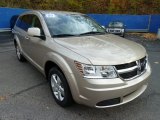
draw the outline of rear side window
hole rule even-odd
[[[18,20],[16,26],[17,26],[25,31],[29,30],[27,29],[31,27],[32,27],[32,23],[33,15],[23,15],[25,16],[21,16]]]

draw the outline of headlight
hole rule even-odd
[[[94,80],[94,78],[101,79],[110,79],[117,78],[117,74],[114,67],[112,66],[97,66],[82,64],[78,62],[75,62],[76,66],[76,67],[80,72],[83,76],[85,78],[91,78],[89,79],[93,78]]]

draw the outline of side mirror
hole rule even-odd
[[[29,28],[27,32],[28,34],[29,35],[35,37],[41,37],[41,33],[39,28],[35,27],[31,27],[33,28]]]

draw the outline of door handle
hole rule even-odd
[[[25,36],[25,39],[29,40],[29,37]]]

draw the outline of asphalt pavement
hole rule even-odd
[[[133,101],[124,105],[116,107],[111,108],[101,109],[92,108],[81,105],[75,104],[68,108],[62,108],[55,103],[52,96],[50,91],[49,86],[44,76],[35,68],[28,62],[24,63],[20,63],[17,59],[15,53],[12,36],[5,34],[0,33],[0,120],[159,120],[160,118],[160,58],[160,42],[158,41],[152,42],[144,41],[138,38],[134,38],[134,36],[125,36],[129,39],[138,42],[146,47],[149,55],[149,59],[152,67],[152,71],[151,80],[147,89],[142,95]]]

